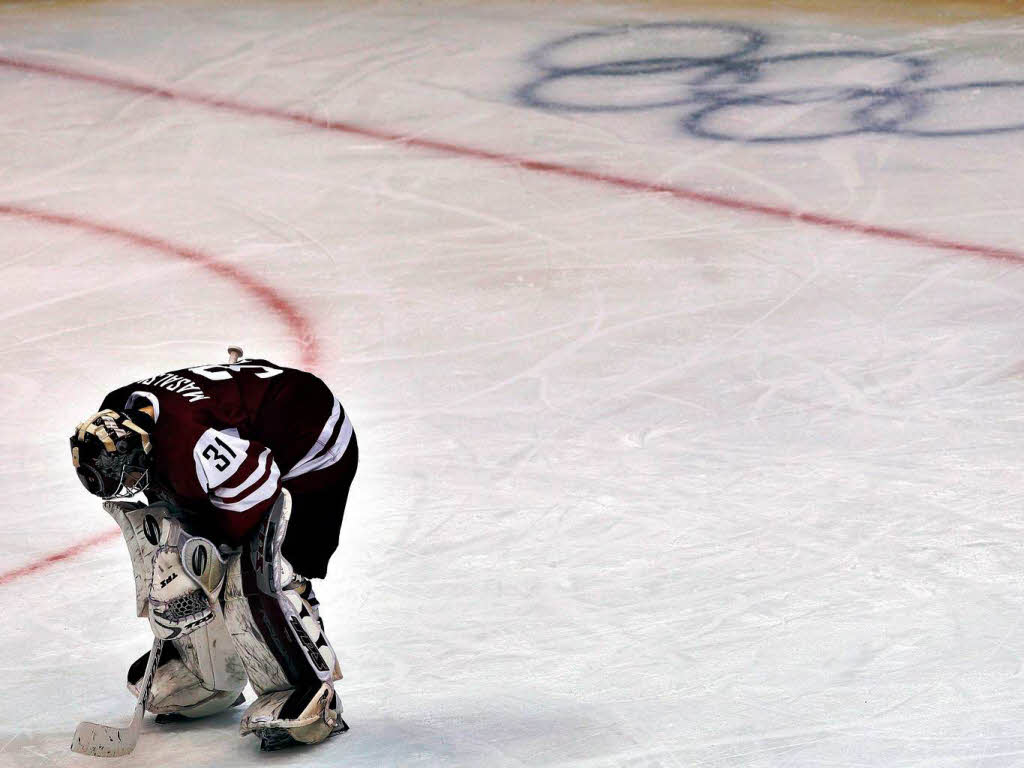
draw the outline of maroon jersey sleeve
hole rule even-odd
[[[205,495],[211,506],[228,514],[220,515],[222,529],[233,539],[239,539],[252,529],[273,504],[281,488],[281,472],[269,448],[255,441],[245,439],[230,432],[208,428],[198,437],[192,448],[192,454],[195,484]]]

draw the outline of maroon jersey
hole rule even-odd
[[[236,543],[252,530],[276,499],[283,482],[332,466],[342,457],[352,437],[352,426],[339,401],[321,380],[309,373],[276,365],[266,360],[244,359],[232,364],[198,366],[153,376],[115,390],[106,396],[101,407],[122,410],[152,406],[155,418],[152,477],[159,490],[169,494],[172,499],[220,531],[229,542]]]

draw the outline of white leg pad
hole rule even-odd
[[[231,708],[244,687],[244,683],[235,690],[227,691],[209,689],[180,659],[173,659],[157,668],[155,673],[149,699],[146,704],[147,711],[156,714],[168,714],[173,713],[192,718],[204,717]],[[133,695],[139,696],[138,684],[129,683],[128,688]]]
[[[235,648],[255,691],[259,694],[290,689],[291,685],[284,670],[264,641],[262,635],[256,625],[242,582],[240,556],[234,555],[228,559],[226,580],[223,592],[223,613],[226,625]]]
[[[216,620],[189,635],[169,641],[175,652],[174,657],[160,664],[156,670],[147,709],[156,714],[176,713],[189,717],[200,717],[224,710],[232,706],[247,683],[247,677],[241,660],[235,651],[223,619],[218,616]],[[128,688],[137,697],[139,693],[136,681],[129,681]],[[165,646],[165,656],[172,649]]]
[[[240,553],[229,558],[223,593],[223,608],[225,621],[257,695],[307,686],[316,680],[329,683],[333,680],[336,657],[323,634],[309,598],[304,600],[292,586],[300,584],[280,550],[290,520],[291,500],[288,491],[283,489],[274,507]]]
[[[168,640],[164,653],[166,661],[157,667],[147,709],[156,714],[175,713],[190,717],[199,717],[229,708],[248,682],[244,666],[236,652],[217,600],[223,580],[224,564],[213,545],[205,539],[189,536],[182,528],[180,521],[167,515],[163,507],[137,507],[110,503],[104,507],[120,524],[131,553],[137,587],[147,577],[150,581],[139,614],[148,616],[155,635]],[[137,686],[130,678],[128,688],[137,696]],[[182,562],[182,553],[189,554],[189,563]]]

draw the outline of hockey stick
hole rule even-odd
[[[145,705],[148,700],[156,668],[163,649],[164,640],[158,638],[154,640],[143,679],[140,684],[140,694],[130,725],[121,728],[88,722],[82,722],[77,726],[71,747],[73,752],[99,757],[119,757],[131,753],[136,747],[145,713]]]

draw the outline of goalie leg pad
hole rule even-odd
[[[203,717],[226,710],[236,703],[245,685],[245,678],[236,679],[229,690],[218,690],[211,681],[205,680],[190,667],[178,648],[187,642],[182,640],[167,642],[155,673],[146,708],[149,712],[160,715],[176,714],[189,718]],[[130,668],[128,674],[128,690],[137,698],[140,693],[139,688],[149,657],[148,650]],[[188,641],[195,637],[189,636]]]
[[[259,605],[254,609],[250,602],[250,597],[258,601],[259,597],[243,584],[242,571],[242,556],[236,555],[228,559],[227,577],[223,597],[223,608],[225,621],[235,648],[253,687],[257,694],[273,691],[285,690],[291,687],[284,667],[265,641],[261,627],[257,622],[257,615],[263,612]]]
[[[146,509],[128,510],[123,517],[130,522],[133,514],[144,513],[143,537],[153,547],[148,571],[151,579],[145,609],[155,635],[168,641],[155,675],[148,710],[158,714],[175,713],[190,717],[204,716],[231,707],[247,682],[244,667],[235,650],[216,599],[223,583],[224,563],[211,543],[204,539],[188,536],[179,520],[165,515],[159,518]],[[134,664],[129,673],[129,689],[135,693],[148,659],[148,654]],[[183,553],[190,558],[188,564],[182,561]]]
[[[290,496],[285,489],[267,519],[240,554],[229,559],[224,594],[224,617],[258,698],[244,718],[241,727],[242,734],[271,729],[299,729],[295,740],[311,743],[327,737],[336,724],[336,718],[323,713],[341,711],[332,684],[337,666],[335,654],[324,636],[311,590],[307,592],[280,552],[290,513]]]

